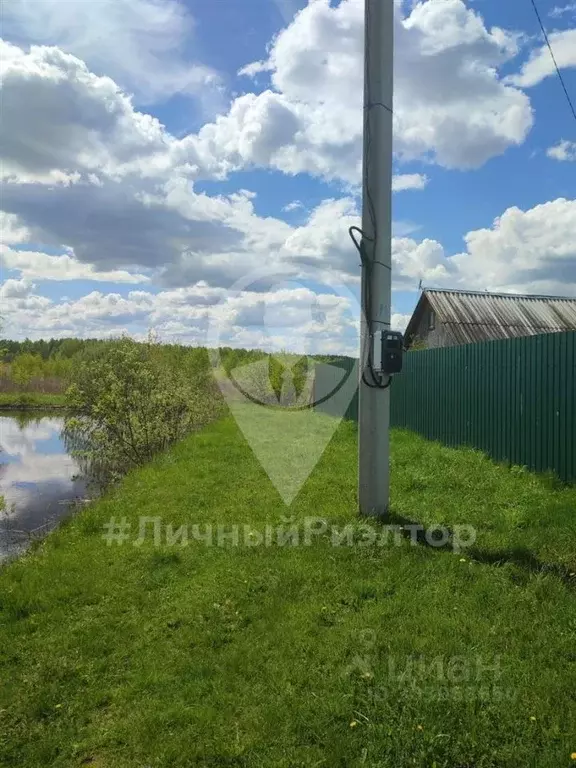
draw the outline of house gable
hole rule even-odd
[[[576,330],[576,299],[552,297],[426,289],[421,295],[405,333],[405,344],[410,346],[421,341],[429,348],[462,344],[485,340],[498,339],[572,330]]]

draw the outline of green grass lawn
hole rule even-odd
[[[27,393],[23,392],[7,393],[0,393],[0,408],[38,408],[65,407],[66,403],[66,398],[64,394],[48,394],[33,392]]]
[[[449,449],[401,431],[393,434],[393,519],[421,523],[472,524],[479,529],[473,551],[461,553],[402,541],[400,545],[333,546],[328,532],[308,546],[212,546],[193,538],[186,547],[154,546],[151,536],[141,545],[106,546],[102,525],[112,517],[127,519],[136,534],[139,516],[160,516],[165,524],[246,525],[257,531],[319,515],[338,527],[362,525],[356,514],[356,429],[351,423],[343,423],[301,493],[287,509],[230,417],[187,439],[151,465],[128,475],[120,486],[70,520],[32,552],[0,572],[1,625],[0,630],[0,766],[56,766],[135,767],[241,766],[245,768],[403,768],[411,765],[426,768],[559,768],[576,764],[576,626],[576,502],[576,491],[519,470],[497,466],[475,451]],[[269,450],[284,451],[281,440]]]

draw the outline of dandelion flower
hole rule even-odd
[[[350,723],[350,728],[354,728],[357,727],[358,723],[358,721],[356,720],[352,720]]]

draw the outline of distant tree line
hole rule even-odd
[[[106,481],[120,477],[129,468],[145,463],[191,431],[200,427],[225,412],[225,403],[217,382],[234,377],[234,371],[249,365],[251,391],[259,402],[278,404],[287,393],[297,398],[310,387],[311,366],[308,357],[285,353],[269,354],[261,350],[250,350],[225,347],[217,350],[217,368],[211,350],[206,348],[160,343],[153,333],[143,343],[124,337],[105,340],[72,338],[16,341],[7,339],[1,341],[0,390],[28,397],[33,393],[65,394],[70,411],[66,423],[66,434],[74,453],[87,459],[100,478]],[[335,362],[344,358],[317,356],[320,362]]]
[[[15,356],[25,353],[40,356],[44,361],[57,356],[64,358],[69,358],[73,357],[81,350],[90,345],[98,345],[104,343],[100,340],[96,339],[62,338],[58,339],[50,338],[49,340],[44,339],[36,340],[25,339],[24,341],[19,341],[11,339],[0,339],[0,348],[3,352],[3,361],[8,363],[12,361]]]

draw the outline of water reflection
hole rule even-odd
[[[5,509],[0,518],[0,559],[17,552],[27,543],[31,534],[37,534],[51,526],[69,510],[71,501],[84,498],[87,484],[79,475],[81,471],[78,461],[71,456],[62,435],[64,418],[53,413],[3,412],[0,416],[0,493],[5,499]]]

